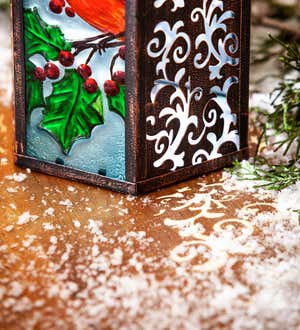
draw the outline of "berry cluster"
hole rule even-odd
[[[117,71],[112,74],[112,79],[105,81],[104,86],[104,90],[107,95],[111,97],[118,95],[120,91],[120,86],[125,84],[125,71]],[[38,81],[43,81],[47,78],[54,80],[58,78],[60,74],[60,70],[56,64],[52,62],[48,62],[44,67],[36,67],[34,71],[34,76]],[[98,85],[95,79],[91,77],[92,71],[88,64],[80,64],[77,69],[77,73],[85,80],[84,85],[85,90],[89,93],[95,93],[98,89]],[[74,54],[68,51],[62,50],[58,54],[58,59],[61,65],[65,67],[71,67],[74,63]],[[125,60],[125,45],[119,48],[117,56],[124,60]],[[61,1],[64,3],[64,0]]]
[[[64,8],[65,8],[65,12],[67,16],[72,17],[76,16],[75,15],[75,13],[72,7],[65,7],[66,5],[65,0],[51,0],[49,3],[49,7],[52,12],[56,14],[61,14]]]
[[[93,93],[97,92],[98,88],[98,85],[95,79],[91,78],[92,72],[92,71],[89,65],[85,64],[80,64],[77,69],[77,73],[85,80],[84,86],[85,90],[89,93]]]
[[[40,67],[36,67],[34,71],[34,75],[36,79],[40,81],[44,81],[47,78],[52,79],[54,80],[58,78],[60,73],[59,68],[53,63],[52,62],[48,62],[44,67],[45,68]]]
[[[59,69],[57,65],[51,62],[47,62],[44,68],[38,67],[35,68],[34,75],[36,79],[40,81],[44,81],[47,78],[54,80],[59,78],[60,73]],[[63,66],[68,67],[72,66],[74,62],[74,56],[71,52],[67,51],[60,51],[58,58],[59,61]]]
[[[105,81],[104,86],[104,90],[107,95],[108,96],[112,97],[118,95],[120,91],[120,90],[119,86],[125,84],[125,72],[123,71],[117,71],[112,75],[112,79],[110,80]],[[123,60],[125,60],[125,46],[121,46],[119,49],[118,53],[118,57],[119,57]]]
[[[36,67],[34,71],[34,76],[38,81],[43,81],[47,78],[54,80],[59,78],[60,72],[58,66],[52,62],[48,62],[44,67],[45,68],[40,67]],[[98,89],[98,85],[95,79],[91,78],[92,72],[91,67],[86,64],[82,64],[77,67],[77,72],[85,81],[84,86],[85,90],[89,93],[95,93]],[[74,61],[74,55],[69,52],[65,51],[61,51],[59,56],[59,60],[61,64],[67,67],[73,65]]]

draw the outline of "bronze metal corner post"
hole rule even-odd
[[[13,104],[15,115],[15,153],[17,158],[19,154],[23,155],[26,151],[26,123],[25,112],[24,110],[26,105],[25,98],[25,77],[24,54],[23,22],[22,18],[23,12],[23,4],[21,0],[11,0],[10,4],[11,8],[12,23],[11,24],[13,35],[12,34],[13,46],[14,74],[14,95]]]
[[[251,28],[250,30],[251,22],[251,0],[241,0],[241,6],[240,27],[241,41],[240,56],[242,63],[240,72],[239,72],[241,84],[240,85],[239,97],[240,111],[240,124],[239,131],[244,133],[240,135],[241,137],[241,148],[248,148],[248,137],[249,115],[249,77],[250,55],[250,36]]]
[[[137,165],[140,159],[139,153],[141,149],[140,147],[141,139],[139,136],[139,119],[142,109],[140,109],[139,96],[139,85],[140,77],[138,68],[139,66],[139,51],[140,43],[139,45],[138,16],[138,0],[126,0],[126,31],[125,35],[126,45],[126,60],[125,64],[126,70],[126,108],[125,131],[125,158],[126,180],[133,183],[137,182],[137,173],[138,167]]]

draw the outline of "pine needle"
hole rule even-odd
[[[258,144],[253,165],[249,163],[241,162],[234,162],[234,167],[229,171],[235,174],[242,180],[252,180],[262,182],[255,186],[271,190],[281,190],[295,183],[300,180],[300,81],[300,47],[295,43],[287,44],[275,38],[271,37],[272,41],[279,43],[285,52],[280,56],[279,60],[283,65],[283,72],[289,71],[293,73],[294,78],[283,81],[279,85],[272,93],[273,99],[272,105],[273,109],[271,113],[259,108],[253,109],[257,114],[257,118],[261,133],[258,140]],[[287,155],[290,151],[292,158],[288,164],[271,164],[268,160],[261,157],[259,153],[262,142],[272,147],[274,151],[283,150],[283,155]],[[277,136],[279,140],[275,142],[270,141],[271,136]]]
[[[230,173],[237,175],[240,180],[255,181],[261,182],[253,187],[258,188],[264,188],[268,190],[274,190],[279,191],[290,186],[294,184],[300,180],[300,167],[296,163],[292,163],[288,165],[284,164],[276,165],[271,165],[267,166],[266,164],[262,167],[255,165],[255,166],[248,163],[241,163],[237,161],[233,163],[234,167],[228,171],[232,172]]]

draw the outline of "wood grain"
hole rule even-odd
[[[190,328],[231,329],[232,322],[242,322],[246,325],[253,324],[268,328],[268,313],[257,314],[256,307],[264,282],[247,275],[253,260],[267,269],[277,256],[282,264],[282,241],[258,250],[277,236],[260,220],[253,224],[251,219],[257,215],[261,220],[263,214],[270,219],[270,229],[274,226],[269,212],[274,210],[273,198],[266,192],[260,194],[255,191],[231,189],[219,172],[157,191],[146,196],[133,197],[35,172],[30,173],[15,166],[13,162],[13,144],[12,109],[0,107],[0,319],[0,329],[15,330],[132,329],[185,329]],[[184,260],[184,251],[190,244],[194,244],[193,256]],[[216,231],[225,220],[230,225],[224,233]],[[241,296],[235,294],[241,292],[241,288],[246,288]],[[287,285],[283,278],[282,286],[286,289]]]

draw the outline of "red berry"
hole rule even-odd
[[[59,76],[60,72],[58,67],[53,63],[50,62],[46,64],[44,68],[46,75],[49,79],[57,79]]]
[[[62,12],[63,8],[65,5],[65,1],[63,0],[52,0],[49,2],[49,6],[51,10],[51,11],[57,14],[63,13]]]
[[[85,64],[82,64],[78,66],[77,71],[80,76],[85,80],[92,75],[92,71],[89,65]]]
[[[65,10],[66,15],[70,17],[74,17],[75,16],[75,12],[73,8],[71,7],[66,7]]]
[[[98,85],[95,79],[91,78],[89,78],[85,81],[84,86],[84,87],[88,93],[95,93],[98,89]]]
[[[72,66],[74,62],[74,56],[71,52],[67,51],[60,51],[59,56],[58,54],[58,59],[61,64],[66,67]]]
[[[116,83],[120,85],[124,85],[125,83],[125,72],[123,71],[117,71],[113,74],[113,78],[112,78]]]
[[[120,47],[118,52],[121,59],[125,60],[125,56],[126,48],[125,46],[122,46]]]
[[[34,71],[34,76],[37,80],[42,81],[44,81],[46,78],[46,74],[43,68],[39,67],[36,67]]]
[[[116,96],[119,92],[119,88],[116,82],[112,80],[107,80],[104,84],[104,90],[108,97],[109,96]]]

